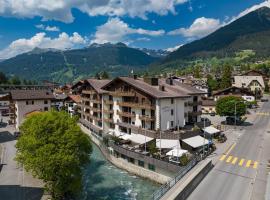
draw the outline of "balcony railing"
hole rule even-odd
[[[102,120],[103,119],[92,115],[89,115],[92,120],[93,118],[93,120],[101,122]]]
[[[82,90],[82,94],[96,94],[97,92],[93,90]]]
[[[104,118],[104,122],[113,123],[114,123],[113,119],[111,118]]]
[[[107,104],[112,104],[115,103],[111,100],[104,100],[104,103]]]
[[[97,99],[91,99],[90,101],[94,103],[101,104],[103,102],[101,100]]]
[[[141,103],[127,102],[118,102],[119,107],[120,106],[129,107],[141,108],[148,109],[153,109],[153,110],[155,109],[155,105],[153,105],[145,103]]]
[[[142,120],[147,121],[155,121],[155,116],[154,116],[141,115],[138,117]]]
[[[194,112],[191,112],[185,113],[185,117],[192,116],[197,116],[202,115],[202,111],[198,111]]]
[[[104,108],[103,113],[108,114],[113,114],[114,112],[114,110],[109,110],[105,109]]]
[[[100,108],[89,107],[91,108],[89,109],[95,112],[102,112],[102,109]]]
[[[132,118],[136,116],[135,113],[127,112],[123,112],[118,110],[117,113],[119,116],[128,117]]]
[[[188,106],[197,106],[202,105],[202,101],[196,101],[192,102],[188,102]]]
[[[113,96],[118,96],[119,97],[124,96],[129,97],[133,97],[137,94],[135,92],[129,91],[116,91],[108,93]]]

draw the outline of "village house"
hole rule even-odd
[[[263,95],[265,88],[265,84],[262,76],[234,76],[233,84],[232,85],[238,88],[245,88],[249,90],[257,97],[259,97]]]
[[[18,129],[26,117],[32,113],[38,112],[47,111],[51,108],[51,102],[54,98],[53,93],[49,90],[12,90],[11,92],[10,90],[11,100],[10,104],[11,116],[11,123],[15,124],[16,129]]]

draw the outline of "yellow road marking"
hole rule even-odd
[[[220,161],[223,161],[226,157],[228,155],[222,155],[220,159]]]
[[[236,163],[238,159],[239,158],[235,157],[232,162],[232,164],[236,164]]]
[[[238,165],[241,166],[242,166],[245,160],[246,159],[241,159]]]
[[[230,162],[233,157],[231,156],[229,156],[226,161],[227,163]]]
[[[253,165],[253,168],[256,169],[258,165],[258,162],[255,161]]]
[[[252,160],[248,160],[246,164],[246,167],[250,167],[251,161]]]

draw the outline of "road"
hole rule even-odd
[[[6,126],[0,127],[0,143],[2,147],[2,163],[0,175],[0,200],[40,200],[42,196],[43,192],[41,188],[42,184],[39,180],[33,178],[30,174],[26,173],[22,167],[17,165],[16,161],[14,160],[16,153],[16,149],[15,147],[16,141],[13,135],[14,130],[12,126]]]
[[[217,162],[212,170],[197,187],[189,197],[188,200],[265,200],[265,195],[268,171],[267,166],[270,159],[270,118],[269,114],[270,110],[270,102],[268,102],[263,104],[261,108],[257,111],[255,119],[252,126],[246,126],[243,130],[239,132],[240,137],[236,139],[230,148],[222,154],[216,155]]]

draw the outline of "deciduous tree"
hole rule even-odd
[[[74,197],[81,191],[82,185],[82,167],[89,162],[90,154],[92,149],[90,140],[88,136],[82,132],[75,119],[72,118],[65,112],[50,111],[39,114],[35,114],[26,119],[20,128],[21,134],[16,145],[17,149],[16,159],[19,163],[23,164],[26,170],[31,172],[36,177],[43,180],[45,184],[45,189],[51,193],[53,199],[62,199]]]
[[[217,102],[216,107],[216,111],[218,115],[223,116],[234,116],[236,110],[236,116],[243,116],[246,112],[246,106],[243,99],[240,97],[231,96],[227,96],[227,97],[220,98]]]

